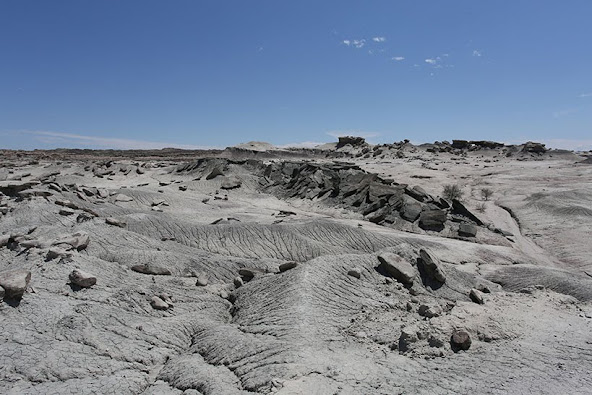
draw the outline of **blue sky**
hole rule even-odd
[[[0,148],[50,148],[55,147],[138,148],[214,146],[223,147],[254,139],[279,144],[334,141],[339,134],[359,134],[376,143],[399,141],[405,138],[420,142],[458,138],[520,142],[532,138],[556,147],[592,149],[592,2],[588,0],[552,1],[544,0],[322,1],[126,0],[70,1],[1,0],[0,11]]]

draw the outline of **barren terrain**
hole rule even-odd
[[[415,146],[407,142],[372,146],[360,138],[341,138],[339,142],[312,149],[276,149],[265,143],[251,143],[217,151],[92,151],[88,150],[0,151],[0,378],[0,393],[13,394],[315,394],[527,394],[592,394],[592,156],[547,148],[534,142],[512,147],[490,142],[444,142]],[[456,186],[457,196],[443,194],[444,186]]]

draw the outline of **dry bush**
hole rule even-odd
[[[445,185],[443,189],[443,197],[447,200],[461,200],[463,195],[463,192],[460,186],[451,184],[447,185]]]
[[[492,190],[488,188],[484,188],[482,189],[481,190],[481,194],[482,198],[486,201],[493,195],[493,190]]]

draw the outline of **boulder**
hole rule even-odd
[[[459,230],[458,232],[460,236],[465,237],[475,237],[477,233],[477,227],[471,224],[464,224],[464,223],[459,225]]]
[[[442,314],[442,309],[439,305],[435,305],[423,304],[419,306],[418,311],[419,315],[429,318],[437,317]]]
[[[84,288],[88,288],[96,284],[97,278],[93,275],[85,272],[79,269],[74,269],[69,275],[69,279],[71,283]]]
[[[0,235],[0,248],[5,246],[9,243],[11,238],[10,234],[6,234],[4,235]]]
[[[4,288],[5,296],[8,298],[21,298],[26,290],[31,278],[31,272],[27,270],[14,270],[0,273],[0,287]]]
[[[34,239],[29,239],[31,240],[24,239],[26,240],[19,241],[19,245],[24,248],[28,249],[33,248],[42,248],[44,244],[40,240]]]
[[[171,271],[166,268],[157,265],[151,264],[141,264],[139,265],[135,265],[131,267],[131,270],[139,273],[151,275],[171,275]]]
[[[233,283],[236,288],[239,288],[245,284],[240,276],[235,278],[234,277]]]
[[[59,210],[59,214],[63,216],[69,216],[74,214],[76,213],[72,210],[67,208],[63,208]]]
[[[482,292],[474,288],[470,290],[469,296],[472,301],[478,304],[484,304],[483,296]]]
[[[455,353],[461,350],[468,350],[472,343],[470,336],[468,332],[464,330],[455,330],[452,335],[450,341],[452,349]]]
[[[167,303],[159,297],[157,296],[153,296],[150,303],[153,309],[160,310],[166,310],[170,307],[168,303]]]
[[[399,339],[398,343],[398,347],[401,352],[406,352],[411,348],[412,344],[417,342],[419,339],[417,335],[418,328],[414,326],[407,326],[402,329]]]
[[[400,282],[404,284],[412,284],[414,280],[415,270],[413,266],[408,262],[398,255],[391,253],[386,253],[378,255],[378,259],[381,263],[381,266],[387,273]]]
[[[444,225],[447,219],[446,211],[437,209],[439,210],[430,210],[422,211],[419,218],[419,226],[425,230],[440,231],[444,229]]]
[[[249,281],[255,277],[255,276],[260,275],[266,273],[263,270],[255,268],[242,268],[240,269],[239,270],[239,274],[244,280]]]
[[[297,267],[298,265],[298,263],[293,261],[289,262],[286,262],[279,265],[279,270],[280,272],[284,272],[288,270],[290,270]]]
[[[427,201],[432,199],[430,195],[422,188],[419,186],[414,186],[409,188],[409,187],[405,188],[405,193],[413,198],[418,201],[422,202]]]
[[[418,260],[418,264],[423,269],[427,276],[441,283],[445,283],[446,279],[445,275],[442,270],[440,261],[434,256],[430,253],[424,249],[420,249],[420,259]]]
[[[125,228],[127,224],[124,221],[111,217],[105,219],[105,222],[110,225],[116,226],[121,228]]]
[[[46,260],[52,260],[58,258],[68,258],[72,256],[72,254],[66,250],[62,248],[58,247],[50,247],[46,255]]]
[[[56,246],[63,246],[65,245],[77,250],[80,251],[86,248],[90,242],[90,238],[88,234],[84,232],[77,232],[70,236],[64,237],[57,240],[52,243],[52,245]]]
[[[459,200],[455,199],[453,199],[452,204],[452,214],[455,214],[463,216],[471,220],[477,224],[478,225],[483,225],[483,222],[465,207]]]
[[[361,269],[356,267],[357,268],[352,268],[348,270],[348,275],[356,278],[359,279],[361,278]]]
[[[420,215],[422,211],[422,207],[420,203],[409,200],[404,202],[402,207],[400,211],[400,216],[404,219],[410,222],[414,222]]]
[[[221,184],[221,189],[229,190],[231,189],[235,189],[241,187],[242,183],[242,182],[239,178],[235,177],[225,177]]]
[[[202,274],[197,277],[196,284],[198,286],[207,286],[209,282],[208,279],[208,277],[204,274]]]
[[[5,295],[5,291],[3,287],[0,286],[0,302],[3,301]]]

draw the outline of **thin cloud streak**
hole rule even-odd
[[[134,149],[156,149],[169,148],[192,149],[214,149],[219,147],[193,145],[189,144],[181,144],[166,142],[159,142],[140,140],[93,136],[70,133],[46,131],[23,131],[18,134],[28,134],[34,136],[33,138],[40,142],[57,147],[62,147],[66,146],[71,147],[87,148]]]

